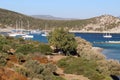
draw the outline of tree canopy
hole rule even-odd
[[[62,28],[58,28],[60,29],[54,29],[54,31],[50,33],[49,37],[48,38],[49,44],[54,47],[57,51],[61,51],[66,55],[71,54],[75,54],[76,53],[76,49],[77,45],[75,38],[73,34],[68,32],[68,31]]]

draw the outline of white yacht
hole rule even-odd
[[[9,33],[8,36],[13,37],[15,37],[19,34],[15,33]]]
[[[46,32],[44,32],[40,35],[43,36],[48,36],[48,33]]]
[[[112,35],[105,33],[107,34],[103,35],[104,38],[112,38]]]
[[[25,33],[13,32],[11,33],[9,33],[8,36],[12,37],[21,36],[25,35]]]
[[[31,35],[26,34],[26,35],[21,36],[25,39],[28,38],[33,38],[35,36]]]
[[[41,34],[41,31],[39,30],[31,30],[31,34]]]

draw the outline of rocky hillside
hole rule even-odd
[[[11,11],[3,9],[0,9],[0,27],[4,28],[9,27],[15,27],[16,23],[16,21],[22,21],[23,23],[23,28],[26,28],[27,24],[27,21],[31,22],[30,23],[30,28],[36,29],[40,28],[38,29],[45,29],[45,24],[46,25],[48,26],[46,28],[49,29],[57,27],[64,27],[68,28],[72,30],[76,30],[89,31],[104,31],[108,30],[110,31],[114,31],[118,30],[119,32],[120,26],[120,19],[116,17],[109,15],[104,15],[88,19],[76,20],[49,20],[37,19],[26,15]]]
[[[101,16],[92,18],[94,19],[93,23],[90,23],[85,26],[85,29],[90,30],[100,31],[104,31],[109,30],[109,31],[113,30],[117,28],[118,30],[120,27],[120,19],[111,15],[103,15]]]

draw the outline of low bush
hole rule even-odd
[[[33,76],[33,72],[31,72],[25,68],[17,67],[15,67],[14,70],[19,73],[27,77],[33,77],[32,74]]]
[[[25,55],[31,53],[33,53],[35,49],[33,45],[31,44],[25,44],[23,45],[18,47],[16,51],[18,53],[23,53]]]
[[[47,55],[50,55],[53,51],[50,47],[50,46],[46,44],[42,44],[42,42],[37,48],[36,53],[38,50],[39,53]]]
[[[39,64],[41,63],[37,62],[39,61],[34,60],[30,60],[26,62],[25,61],[24,67],[25,67],[29,70],[30,70],[36,74],[41,74],[44,69],[44,66]]]
[[[58,76],[56,76],[52,73],[56,71],[56,66],[52,64],[48,63],[49,64],[40,64],[38,61],[34,60],[30,60],[26,62],[22,65],[26,68],[24,72],[24,70],[21,70],[21,73],[26,76],[32,78],[34,78],[46,80],[64,80],[64,79]]]
[[[7,62],[7,60],[6,60],[8,56],[6,53],[0,53],[0,66],[5,66]]]
[[[98,71],[98,66],[96,62],[93,60],[88,60],[83,58],[77,57],[79,58],[72,57],[68,57],[64,59],[63,59],[58,62],[58,66],[64,69],[64,72],[67,73],[72,74],[83,75],[87,77],[91,80],[102,80],[106,79],[106,77],[110,76],[108,75],[104,75],[98,72],[97,69]]]
[[[47,55],[47,54],[51,54],[52,52],[52,50],[49,45],[42,43],[34,41],[29,40],[25,40],[21,38],[16,38],[18,39],[9,37],[0,36],[0,52],[2,52],[9,53],[7,52],[11,49],[15,50],[15,53],[21,53],[25,55],[32,53],[36,53],[35,52]]]
[[[66,80],[64,78],[57,76],[51,75],[53,76],[44,76],[44,79],[42,80]]]
[[[92,48],[92,44],[81,38],[77,37],[76,38],[77,44],[78,44],[77,48],[77,52],[80,57],[90,60],[92,59],[93,60],[101,60],[105,59],[105,56],[102,54],[98,52],[93,50]]]

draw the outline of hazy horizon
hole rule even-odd
[[[32,0],[23,0],[25,1],[20,0],[22,1],[18,0],[20,1],[14,0],[10,1],[8,0],[4,0],[0,2],[0,8],[11,10],[17,12],[28,15],[49,15],[57,17],[65,18],[69,18],[84,19],[93,17],[102,15],[107,14],[109,14],[115,16],[120,16],[119,5],[120,1],[118,0],[114,1],[106,0],[107,1],[99,0],[100,1],[96,0],[91,0],[93,1],[85,0],[84,1],[78,0],[59,0],[61,1],[51,0],[52,1],[48,0],[41,1],[39,0],[34,1]]]

